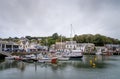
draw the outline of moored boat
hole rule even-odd
[[[18,56],[8,56],[10,57],[5,57],[6,60],[16,60],[21,58]]]
[[[70,59],[71,60],[77,59],[81,59],[83,56],[82,51],[80,50],[71,50],[71,52],[69,52],[63,55],[63,57],[66,57]]]
[[[68,61],[69,59],[69,57],[59,57],[58,60],[61,61]]]
[[[57,58],[55,57],[51,58],[44,58],[38,59],[38,62],[41,63],[56,63],[57,62]]]

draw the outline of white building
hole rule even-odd
[[[27,50],[27,49],[29,46],[29,40],[27,38],[21,37],[20,41],[20,45],[19,49],[22,50],[28,51]]]
[[[77,44],[76,41],[66,41],[66,43],[65,48],[71,50],[76,49],[77,48]]]
[[[94,50],[95,46],[93,43],[81,43],[81,44],[83,47],[83,52],[89,52],[87,51],[92,52]]]
[[[60,43],[62,42],[55,42],[57,43],[51,46],[51,49],[58,51],[62,49],[63,50],[82,50],[83,52],[87,52],[89,49],[90,51],[94,50],[95,46],[93,43],[78,43],[75,41],[68,41],[64,42]]]
[[[56,50],[59,51],[63,51],[65,48],[66,43],[64,42],[56,42],[55,47]]]

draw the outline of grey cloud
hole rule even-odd
[[[89,33],[94,34],[99,33],[108,36],[120,39],[119,31],[120,29],[119,25],[120,27],[119,19],[120,21],[120,14],[119,16],[120,10],[119,11],[120,5],[120,0],[0,0],[0,37],[9,37],[9,36],[13,37],[18,36],[18,37],[27,35],[36,36],[48,36],[55,32],[59,32],[58,33],[66,36],[70,36],[70,24],[72,24],[76,34],[84,34]]]

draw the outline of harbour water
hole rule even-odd
[[[57,64],[43,63],[28,63],[20,61],[6,60],[1,61],[0,64],[0,79],[118,79],[120,74],[120,56],[93,56],[87,55],[89,56],[84,56],[82,60],[60,61],[59,60]]]

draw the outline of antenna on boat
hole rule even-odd
[[[73,43],[72,35],[72,23],[71,25],[71,29],[70,40],[70,44],[71,42],[70,46],[70,50],[72,53],[72,41]]]
[[[73,41],[72,36],[72,23],[71,26],[71,30],[70,39],[71,43]]]
[[[61,35],[61,51],[62,49],[62,33]]]

